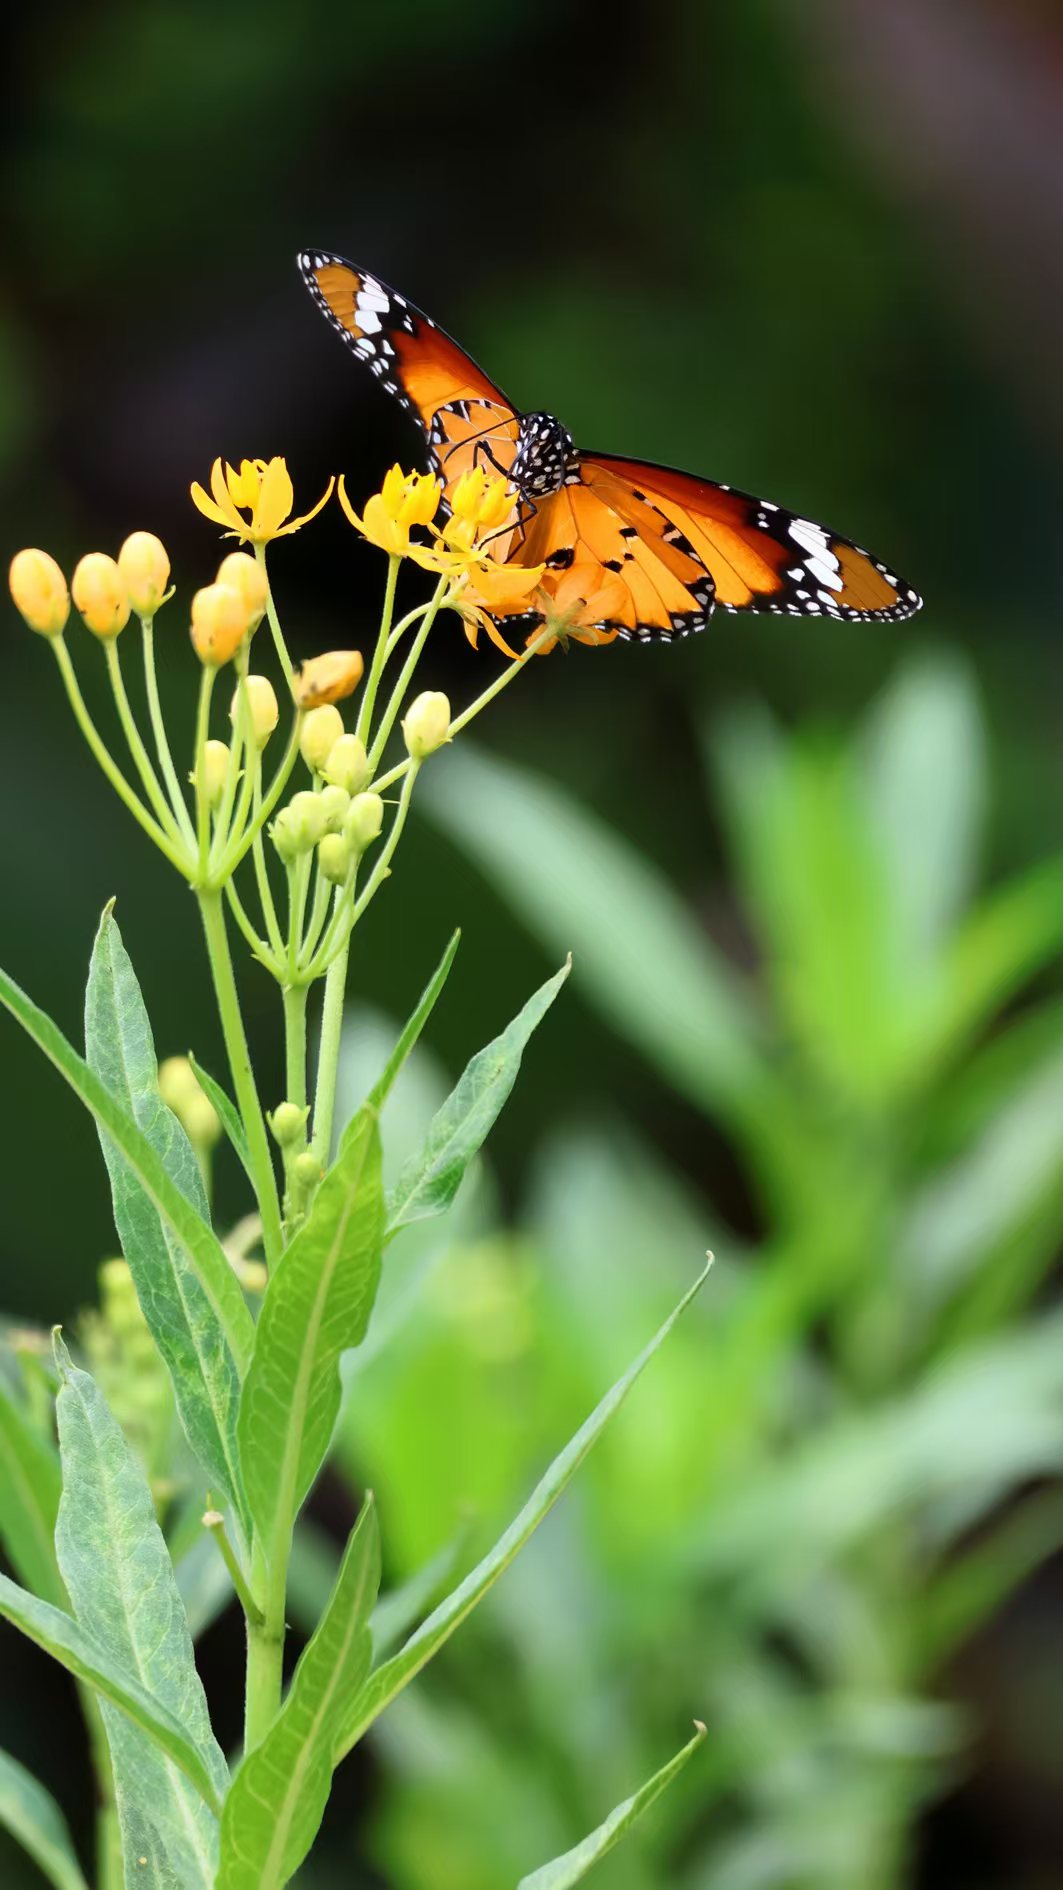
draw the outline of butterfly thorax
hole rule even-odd
[[[509,470],[510,479],[527,498],[541,498],[559,491],[565,482],[567,473],[576,462],[576,450],[572,437],[558,419],[544,411],[522,415],[516,452]]]

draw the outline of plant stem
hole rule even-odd
[[[379,684],[388,653],[397,582],[401,559],[397,556],[390,556],[383,609],[377,641],[357,717],[355,734],[365,743],[368,737]]]
[[[199,888],[198,895],[206,942],[234,1089],[246,1133],[262,1223],[264,1248],[268,1266],[275,1266],[283,1248],[280,1207],[270,1147],[247,1044],[227,936],[222,895],[216,888]]]
[[[255,1549],[252,1560],[252,1590],[265,1596],[263,1619],[257,1622],[248,1617],[245,1710],[245,1753],[261,1742],[277,1714],[281,1700],[285,1602],[287,1570],[285,1564],[266,1581],[264,1559],[260,1549]]]
[[[266,794],[259,804],[251,823],[241,833],[237,841],[215,867],[214,876],[218,883],[233,873],[263,829],[286,786],[299,754],[299,739],[303,713],[297,712],[293,724],[288,746]]]
[[[285,1099],[301,1107],[305,1107],[307,1086],[306,1063],[306,1017],[308,988],[305,984],[285,985],[283,996],[285,1023],[286,1069]]]
[[[195,792],[197,815],[198,869],[201,881],[205,881],[208,867],[210,844],[210,807],[207,790],[205,756],[208,735],[211,702],[217,671],[213,666],[207,665],[203,669],[199,693],[194,754]]]
[[[450,737],[460,732],[505,688],[511,683],[528,662],[557,632],[545,626],[519,657],[458,716],[451,722]],[[381,793],[408,774],[412,762],[407,758],[371,783],[371,791]]]
[[[287,682],[290,688],[293,676],[293,667],[279,621],[266,566],[265,546],[260,543],[255,545],[255,554],[256,560],[267,579],[267,615],[276,651]]]
[[[408,653],[405,663],[393,690],[373,740],[369,758],[371,766],[375,769],[378,765],[403,702],[412,677],[449,585],[449,579],[443,577],[439,583]]]
[[[146,793],[164,830],[175,843],[180,842],[180,832],[175,815],[161,787],[137,727],[129,701],[122,674],[118,638],[106,641],[105,652],[109,676],[120,720],[130,753]]]
[[[130,786],[100,737],[84,702],[64,639],[58,636],[49,640],[56,659],[68,698],[80,729],[94,757],[117,794],[151,840],[183,876],[188,876],[192,862],[171,841]]]
[[[322,1015],[321,1035],[314,1097],[312,1150],[323,1168],[327,1165],[331,1148],[333,1120],[343,1017],[343,1011],[350,947],[350,931],[346,940],[330,965],[326,976]]]
[[[224,1516],[218,1511],[207,1509],[202,1518],[203,1525],[211,1534],[232,1580],[234,1589],[249,1622],[260,1625],[263,1617],[249,1590],[241,1568],[226,1532]]]
[[[160,767],[182,835],[191,848],[194,843],[194,830],[183,791],[174,764],[161,707],[155,663],[152,618],[143,618],[141,622],[145,685],[150,720]]]

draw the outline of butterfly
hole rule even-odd
[[[922,599],[894,570],[847,539],[812,520],[728,486],[649,462],[578,449],[564,425],[547,411],[520,412],[444,330],[381,280],[334,254],[310,249],[298,257],[301,274],[315,301],[344,341],[423,428],[432,470],[442,479],[445,500],[462,474],[478,464],[507,478],[516,497],[512,522],[491,550],[506,565],[546,567],[534,599],[489,609],[493,620],[535,628],[550,610],[566,610],[575,635],[592,642],[624,638],[664,640],[702,630],[715,609],[884,622],[904,620],[919,610]]]

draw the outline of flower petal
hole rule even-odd
[[[270,460],[262,476],[257,501],[254,505],[252,525],[256,540],[265,541],[279,534],[279,528],[291,513],[294,501],[293,485],[284,458],[276,457]]]

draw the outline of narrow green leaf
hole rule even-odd
[[[608,1392],[551,1465],[508,1530],[451,1595],[442,1602],[397,1653],[373,1671],[361,1692],[343,1732],[339,1756],[350,1750],[389,1703],[414,1679],[506,1570],[552,1508],[642,1372],[702,1286],[710,1268],[706,1267],[635,1361]]]
[[[7,1752],[0,1750],[0,1823],[17,1841],[56,1890],[87,1890],[86,1881],[80,1867],[63,1813],[52,1796],[37,1779]]]
[[[574,951],[581,967],[581,993],[698,1107],[734,1106],[762,1074],[758,1024],[749,993],[663,876],[613,831],[555,783],[473,748],[463,739],[441,760],[423,810],[478,862],[534,934],[553,948]]]
[[[0,1536],[7,1558],[24,1585],[41,1597],[63,1607],[66,1600],[55,1557],[54,1530],[62,1485],[58,1456],[0,1378]]]
[[[119,1150],[194,1266],[240,1369],[245,1368],[253,1345],[254,1325],[220,1243],[173,1181],[154,1147],[48,1016],[5,973],[0,970],[0,1003],[11,1013],[77,1095]]]
[[[135,1676],[124,1670],[71,1615],[33,1595],[0,1573],[0,1614],[57,1661],[77,1679],[85,1682],[145,1732],[192,1782],[206,1804],[216,1812],[220,1810],[218,1789],[199,1749],[180,1723]]]
[[[280,1890],[302,1863],[318,1830],[328,1797],[338,1730],[368,1673],[371,1657],[370,1616],[381,1578],[379,1530],[372,1496],[368,1496],[350,1539],[326,1612],[300,1660],[280,1714],[263,1741],[244,1760],[227,1799],[223,1816],[217,1890]]]
[[[339,1361],[343,1352],[360,1343],[366,1332],[379,1278],[384,1219],[380,1142],[375,1112],[363,1105],[337,1160],[320,1185],[309,1220],[295,1237],[270,1278],[257,1327],[254,1352],[241,1397],[238,1432],[244,1481],[255,1524],[271,1553],[287,1543],[294,1518],[326,1454],[340,1405]]]
[[[521,1880],[517,1890],[568,1890],[583,1879],[594,1865],[609,1852],[663,1793],[689,1761],[705,1737],[706,1727],[697,1721],[695,1736],[637,1792],[619,1805],[601,1825],[574,1848]]]
[[[128,1881],[184,1890],[210,1890],[217,1858],[217,1806],[228,1786],[227,1767],[213,1735],[169,1552],[157,1523],[151,1494],[144,1473],[91,1375],[74,1367],[62,1342],[56,1338],[56,1359],[62,1381],[56,1407],[64,1485],[56,1531],[56,1554],[77,1621],[115,1665],[133,1677],[175,1721],[193,1747],[208,1782],[212,1811],[158,1744],[105,1700],[101,1707],[110,1746]]]
[[[380,1661],[409,1634],[429,1610],[445,1585],[453,1576],[469,1540],[470,1528],[466,1522],[443,1547],[403,1583],[380,1597],[371,1620],[374,1657]]]
[[[179,1236],[167,1222],[108,1132],[101,1125],[100,1140],[111,1183],[115,1223],[147,1323],[169,1371],[181,1420],[190,1445],[212,1482],[244,1513],[235,1436],[241,1376],[225,1326]],[[144,1134],[172,1181],[207,1233],[209,1211],[198,1162],[187,1134],[159,1093],[157,1060],[150,1024],[137,979],[109,906],[103,913],[93,951],[86,994],[86,1044],[88,1064],[129,1120]],[[245,1310],[235,1277],[226,1262],[224,1296],[231,1325],[238,1328]]]
[[[404,1165],[388,1201],[388,1240],[406,1225],[443,1213],[452,1201],[470,1162],[479,1150],[513,1088],[527,1042],[555,999],[571,968],[571,957],[552,978],[542,985],[504,1031],[471,1059],[453,1091],[431,1122],[423,1147]]]
[[[256,1183],[246,1136],[238,1111],[224,1089],[198,1062],[190,1051],[188,1061],[199,1085],[214,1108],[233,1148],[238,1156],[251,1184],[255,1189]]]
[[[367,1098],[368,1104],[379,1112],[403,1066],[416,1044],[446,983],[462,935],[458,928],[452,936],[437,968],[400,1036],[380,1077]]]

